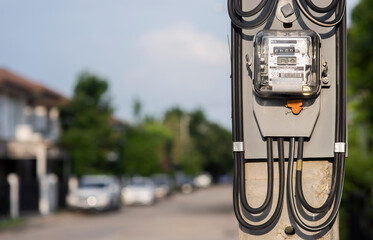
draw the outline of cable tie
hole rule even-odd
[[[344,142],[339,142],[335,143],[335,145],[334,152],[339,153],[345,153],[346,151],[346,143]]]
[[[243,152],[244,150],[244,143],[242,142],[233,142],[233,152]]]
[[[302,159],[298,159],[296,162],[297,165],[296,170],[298,171],[302,171],[302,166],[303,160]]]

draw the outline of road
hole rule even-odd
[[[25,224],[21,226],[0,231],[0,240],[45,240],[43,239],[63,240],[67,239],[72,240],[114,240],[118,239],[133,240],[238,240],[238,226],[232,210],[232,201],[231,186],[224,186],[214,186],[210,188],[199,190],[189,195],[175,194],[171,198],[162,200],[152,206],[146,207],[142,206],[126,207],[117,212],[99,213],[101,214],[73,213],[69,212],[57,214],[46,217],[32,217],[27,219]]]

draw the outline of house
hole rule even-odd
[[[58,107],[67,102],[67,98],[55,91],[35,82],[29,80],[15,73],[0,67],[0,216],[9,214],[9,185],[7,181],[7,176],[11,173],[18,175],[19,181],[19,205],[21,213],[39,210],[42,213],[48,213],[51,206],[47,199],[50,194],[49,187],[44,183],[50,181],[51,177],[57,182],[59,197],[59,204],[63,204],[67,188],[67,181],[69,170],[68,161],[63,151],[58,147],[57,142],[60,132]]]

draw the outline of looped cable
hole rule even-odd
[[[335,220],[338,214],[339,206],[340,206],[343,187],[344,175],[344,162],[342,162],[341,166],[338,173],[337,186],[337,190],[333,197],[334,201],[333,208],[329,216],[325,221],[318,225],[314,226],[307,224],[301,219],[299,214],[295,206],[294,196],[293,191],[293,173],[294,151],[295,139],[290,137],[289,148],[288,175],[287,176],[287,197],[289,209],[297,225],[304,229],[308,231],[315,232],[320,231],[330,226]],[[336,161],[343,161],[344,157],[340,154],[337,154]]]
[[[240,5],[239,0],[234,0],[234,7],[236,14],[242,17],[250,17],[256,14],[262,10],[266,4],[267,4],[268,0],[263,0],[253,9],[249,11],[244,11],[239,7]]]
[[[267,190],[266,197],[262,205],[256,208],[251,207],[248,203],[246,195],[245,172],[245,162],[241,161],[240,167],[240,171],[241,181],[239,182],[240,186],[240,190],[241,194],[240,193],[241,204],[246,211],[252,214],[258,214],[263,212],[269,207],[272,200],[273,192],[273,183],[274,179],[273,175],[273,156],[272,147],[273,141],[270,137],[267,140],[267,179]]]
[[[283,146],[283,139],[279,137],[278,141],[279,157],[279,190],[277,204],[275,209],[273,213],[269,219],[262,224],[256,225],[247,222],[247,221],[243,216],[240,207],[239,195],[245,194],[245,192],[240,192],[239,188],[240,182],[245,181],[245,179],[241,179],[238,173],[240,169],[238,161],[244,161],[242,153],[234,153],[235,163],[235,170],[233,186],[233,205],[235,214],[237,219],[241,226],[245,228],[250,230],[257,231],[263,230],[273,225],[274,222],[278,219],[281,214],[283,205],[284,194],[285,172],[285,164]]]
[[[317,6],[313,4],[310,0],[306,0],[307,5],[313,10],[316,12],[321,13],[325,13],[329,12],[338,6],[338,8],[337,15],[334,20],[328,21],[324,21],[320,20],[310,13],[301,2],[301,0],[296,0],[297,4],[299,8],[306,17],[311,21],[318,25],[325,27],[331,27],[335,26],[340,23],[343,18],[345,14],[346,9],[345,6],[345,0],[333,0],[331,4],[328,6],[324,8],[317,7]],[[338,4],[339,1],[339,6]]]
[[[320,13],[325,13],[330,11],[336,7],[338,3],[338,0],[334,0],[327,6],[323,8],[321,7],[316,6],[312,1],[313,0],[305,0],[308,6],[313,10]]]
[[[305,198],[303,191],[302,176],[302,169],[297,167],[296,172],[296,195],[299,199],[303,207],[312,213],[321,213],[329,210],[332,206],[336,190],[337,176],[338,175],[337,170],[339,170],[339,165],[340,167],[339,160],[338,162],[336,157],[334,163],[333,161],[332,177],[331,184],[331,188],[328,196],[324,203],[319,207],[314,207],[309,204]],[[304,140],[303,138],[299,138],[298,143],[298,153],[297,166],[299,161],[302,161],[303,155],[303,146]]]
[[[266,9],[265,6],[267,4],[268,0],[263,0],[259,3],[259,5],[252,10],[251,10],[247,12],[241,10],[241,6],[240,0],[228,0],[228,13],[231,19],[231,22],[236,26],[243,29],[252,29],[257,27],[261,25],[267,20],[274,10],[276,1],[274,0],[269,0],[270,1],[270,5]],[[259,20],[258,18],[252,21],[248,22],[242,20],[242,17],[249,17],[253,16],[261,11],[265,11],[264,17],[263,15]]]

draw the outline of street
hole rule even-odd
[[[143,206],[125,207],[121,210],[116,212],[98,213],[83,213],[65,212],[45,217],[36,217],[28,218],[24,225],[0,231],[0,240],[12,240],[71,239],[108,240],[120,239],[137,240],[228,240],[238,239],[238,225],[233,213],[232,206],[232,193],[231,186],[224,185],[222,186],[214,186],[207,189],[201,189],[189,195],[184,195],[177,193],[167,199],[162,199],[154,205],[147,207]]]

